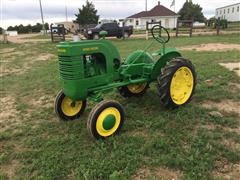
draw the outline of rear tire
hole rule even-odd
[[[189,60],[180,57],[172,60],[163,68],[161,73],[158,78],[158,94],[163,105],[168,108],[175,108],[188,104],[191,100],[195,90],[196,83],[196,74],[195,69],[193,65]]]
[[[123,97],[131,97],[133,96],[138,97],[144,95],[148,88],[149,88],[149,84],[147,82],[145,83],[135,84],[131,84],[127,86],[119,87],[118,90]]]

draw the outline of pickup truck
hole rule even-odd
[[[108,33],[107,37],[113,37],[122,38],[124,35],[124,38],[128,38],[133,32],[133,28],[134,27],[130,26],[119,27],[117,23],[105,23],[103,24],[99,24],[94,28],[87,29],[85,33],[84,34],[87,39],[99,39],[100,37],[99,35],[100,31],[107,31]]]

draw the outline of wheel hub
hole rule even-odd
[[[73,101],[68,97],[64,97],[61,104],[61,108],[63,113],[68,116],[74,116],[78,113],[79,113],[82,107],[82,101]]]
[[[116,119],[114,115],[110,114],[111,115],[106,115],[108,116],[104,119],[103,123],[103,127],[105,130],[109,130],[113,128],[116,122]]]
[[[147,83],[141,83],[139,84],[132,84],[127,86],[127,87],[129,90],[131,92],[135,94],[141,93],[145,88],[147,85]]]
[[[173,101],[175,103],[179,105],[183,104],[190,98],[193,88],[193,75],[191,71],[188,67],[181,67],[175,72],[171,81],[170,90],[170,94]]]

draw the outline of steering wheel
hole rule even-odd
[[[156,25],[152,27],[151,32],[152,35],[154,39],[160,43],[165,43],[169,42],[170,38],[169,31],[168,33],[167,29],[159,25]],[[162,29],[165,35],[166,33],[166,37],[164,36],[163,38],[162,33]]]

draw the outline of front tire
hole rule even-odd
[[[95,139],[104,139],[119,133],[123,125],[124,121],[125,114],[123,108],[119,102],[113,101],[107,100],[109,101],[103,101],[96,105],[91,111],[88,120],[88,124],[87,126],[90,133]]]
[[[86,107],[86,100],[82,101],[81,100],[77,101],[74,101],[72,100],[64,94],[62,90],[57,94],[57,95],[55,99],[55,112],[59,119],[62,120],[67,121],[74,120],[80,118],[80,117],[83,113]]]
[[[175,108],[188,104],[191,100],[195,90],[196,82],[196,74],[195,69],[193,65],[189,60],[179,57],[172,60],[163,68],[161,73],[159,77],[158,78],[158,94],[163,105],[168,108]]]

